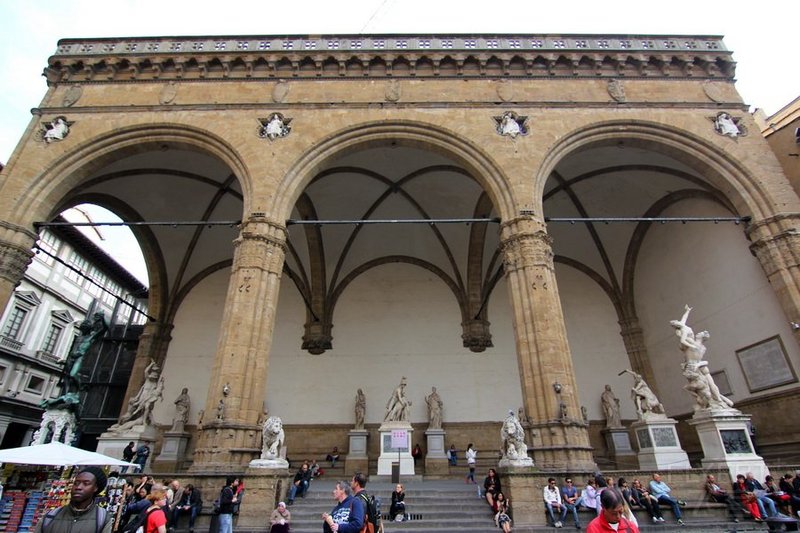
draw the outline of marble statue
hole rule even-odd
[[[665,410],[663,406],[640,374],[626,369],[621,373],[629,373],[634,379],[634,384],[631,390],[631,396],[638,414],[639,420],[643,420],[659,418],[666,418]]]
[[[429,429],[441,429],[442,425],[442,417],[443,403],[435,387],[432,387],[432,393],[424,398],[428,406],[429,422]]]
[[[407,384],[406,378],[402,377],[399,385],[396,387],[387,403],[386,408],[387,411],[383,422],[391,422],[398,421],[409,422],[410,410],[412,403],[405,395],[405,388]]]
[[[64,140],[69,133],[69,124],[66,118],[62,116],[56,117],[56,119],[49,123],[44,124],[45,129],[41,138],[47,143]]]
[[[525,436],[524,429],[512,410],[509,410],[509,414],[504,421],[501,428],[502,454],[502,458],[513,461],[518,460],[529,460],[527,453],[527,446],[525,442]]]
[[[705,409],[714,409],[731,410],[733,405],[732,401],[720,393],[708,368],[708,362],[703,359],[707,349],[704,343],[710,336],[706,330],[696,333],[687,325],[688,317],[692,309],[687,304],[680,320],[669,321],[680,340],[680,348],[686,359],[681,366],[688,383],[684,388],[693,395],[695,402],[694,411]]]
[[[262,426],[262,448],[261,459],[275,459],[279,458],[280,450],[284,443],[285,437],[281,418],[274,416],[269,416]]]
[[[176,432],[180,432],[184,431],[185,426],[188,421],[190,406],[190,398],[188,394],[188,388],[184,387],[181,393],[174,402],[176,411],[170,431]]]
[[[366,407],[366,400],[363,391],[359,387],[355,400],[355,429],[360,430],[364,430],[364,423]]]
[[[152,413],[155,403],[163,399],[164,379],[161,375],[160,368],[153,359],[151,362],[145,369],[145,380],[137,394],[129,399],[126,412],[120,418],[119,422],[109,428],[109,431],[118,433],[129,429],[137,425],[153,426]]]
[[[198,420],[197,427],[198,431],[201,431],[203,427],[204,418],[205,414],[205,410],[201,409],[198,413]]]
[[[87,317],[78,327],[80,333],[66,359],[62,376],[62,393],[59,397],[42,401],[39,405],[44,408],[59,408],[76,409],[80,404],[79,393],[84,387],[80,373],[85,357],[94,345],[101,341],[103,336],[108,329],[103,312],[95,312],[91,318]]]
[[[601,401],[603,410],[606,420],[606,428],[619,428],[623,427],[620,414],[620,402],[613,392],[610,385],[606,384],[604,391],[601,395]]]
[[[735,138],[739,137],[742,133],[739,126],[736,123],[731,115],[725,112],[720,112],[715,119],[715,128],[718,133],[722,135],[726,135]]]
[[[581,415],[584,422],[585,423],[589,423],[589,420],[587,408],[585,406],[581,406],[580,411],[581,411]]]
[[[225,407],[224,400],[220,399],[216,409],[216,420],[221,421],[225,420],[224,419],[225,411]]]
[[[261,127],[259,129],[259,136],[262,138],[266,138],[271,141],[275,139],[287,136],[291,131],[291,126],[288,125],[293,119],[285,117],[280,113],[273,113],[266,119],[259,119],[261,123]]]

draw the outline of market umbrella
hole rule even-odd
[[[134,464],[98,453],[80,449],[58,442],[52,442],[47,444],[35,445],[17,448],[0,450],[0,463],[60,466],[91,465],[135,466]]]

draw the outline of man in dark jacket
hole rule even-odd
[[[239,484],[239,478],[234,476],[229,476],[226,480],[226,484],[220,493],[219,506],[220,510],[219,515],[219,533],[233,533],[232,518],[235,504],[239,501],[236,495],[236,490]]]
[[[177,528],[180,515],[185,513],[189,513],[189,532],[193,533],[195,520],[202,508],[202,498],[201,491],[193,486],[192,484],[188,484],[184,490],[181,498],[172,512],[172,527]]]
[[[303,463],[303,464],[294,477],[292,485],[290,488],[288,498],[288,504],[292,505],[296,496],[305,497],[305,495],[308,490],[312,476],[308,463]]]
[[[76,477],[72,486],[69,504],[49,512],[38,521],[35,533],[111,533],[113,524],[110,514],[103,508],[98,507],[94,499],[106,486],[107,479],[101,468],[91,466],[83,469]]]

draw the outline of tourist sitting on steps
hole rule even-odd
[[[390,516],[390,520],[395,521],[405,521],[405,509],[406,509],[404,500],[405,496],[404,488],[402,484],[397,484],[395,489],[392,493],[391,497]]]
[[[300,469],[295,475],[289,491],[288,500],[288,504],[292,505],[296,496],[304,498],[307,492],[311,481],[311,474],[308,463],[303,463]]]

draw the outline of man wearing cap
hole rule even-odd
[[[39,520],[36,526],[36,533],[107,533],[111,533],[113,524],[111,517],[104,509],[95,504],[95,497],[105,489],[107,478],[103,471],[97,467],[91,466],[82,469],[75,478],[72,486],[69,504],[55,510],[50,511]]]

